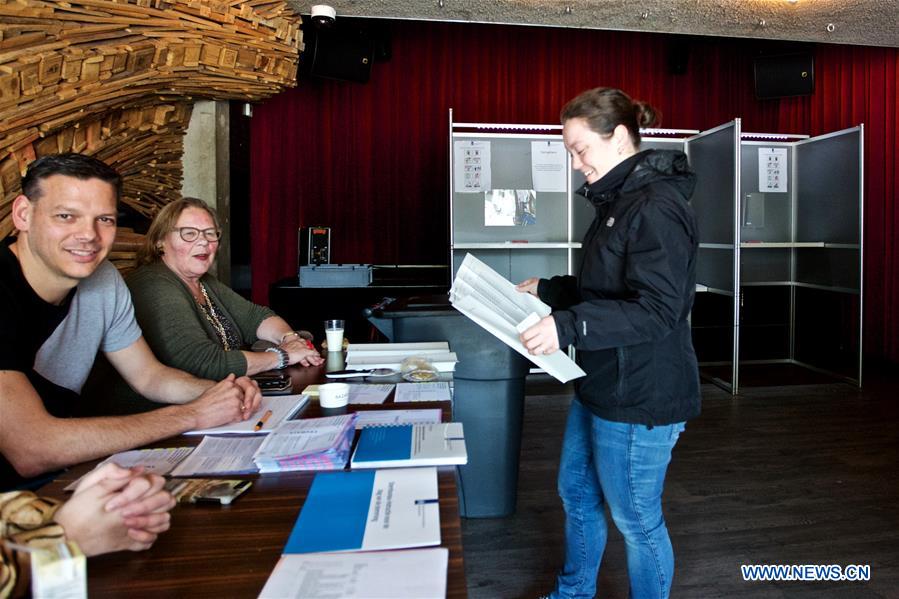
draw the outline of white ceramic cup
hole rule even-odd
[[[334,383],[328,383],[320,384],[318,388],[319,392],[319,401],[322,408],[337,408],[346,406],[348,402],[349,392],[349,384],[336,382]]]
[[[328,348],[328,352],[341,352],[343,349],[344,325],[344,320],[335,319],[325,321],[325,331]]]

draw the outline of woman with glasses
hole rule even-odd
[[[209,274],[220,243],[221,231],[215,212],[200,199],[182,198],[166,205],[156,216],[138,253],[139,268],[125,278],[133,298],[136,316],[144,336],[157,358],[165,364],[204,378],[219,380],[232,373],[238,376],[255,374],[296,364],[304,366],[320,365],[323,361],[311,342],[311,334],[294,331],[290,325],[270,309],[250,302]],[[95,371],[94,382],[103,386],[103,411],[137,411],[157,406],[138,399],[115,381],[100,381],[104,377]],[[259,340],[271,342],[272,346],[263,351],[252,351],[248,348]]]

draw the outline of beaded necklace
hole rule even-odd
[[[216,312],[205,287],[202,283],[199,283],[200,291],[205,301],[205,305],[198,301],[206,318],[214,328],[221,340],[225,351],[229,351],[231,348],[226,331]]]

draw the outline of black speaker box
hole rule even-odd
[[[374,44],[371,36],[365,29],[355,26],[342,26],[338,24],[328,29],[312,29],[305,33],[306,48],[302,57],[306,71],[312,76],[363,83],[369,82],[374,52]]]
[[[754,75],[756,98],[761,99],[766,99],[806,95],[814,93],[814,58],[811,52],[758,56],[754,61]]]
[[[690,46],[687,40],[683,39],[676,39],[669,44],[667,58],[668,72],[673,75],[683,75],[687,73],[690,54]]]

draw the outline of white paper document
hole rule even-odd
[[[450,422],[437,424],[421,424],[387,427],[369,427],[362,430],[350,464],[352,469],[392,468],[403,467],[459,465],[467,464],[468,459],[462,422]]]
[[[95,469],[100,467],[107,463],[112,462],[124,468],[130,468],[138,466],[142,467],[144,472],[164,476],[173,470],[177,464],[193,451],[194,447],[175,447],[171,448],[137,449],[118,453],[111,456],[96,466]],[[64,491],[73,491],[83,477],[82,477],[65,487]]]
[[[249,434],[266,434],[278,427],[281,423],[290,419],[309,401],[309,396],[301,394],[297,395],[271,396],[263,396],[259,408],[246,420],[207,429],[202,429],[186,432],[187,435]],[[264,420],[263,426],[258,431],[254,430],[257,424],[270,409],[272,414]]]
[[[533,323],[551,313],[550,307],[533,295],[517,291],[514,285],[471,254],[467,254],[456,274],[450,293],[451,305],[492,334],[562,382],[566,382],[585,375],[584,371],[571,360],[565,352],[559,350],[549,355],[530,355],[519,339],[519,326],[524,320]]]
[[[487,141],[470,140],[468,141],[455,141],[453,145],[454,151],[454,187],[456,193],[477,193],[491,189],[491,143]]]
[[[567,155],[563,142],[553,141],[531,141],[531,160],[533,189],[538,192],[567,192]]]
[[[359,369],[390,368],[395,370],[399,369],[404,359],[411,357],[421,357],[427,359],[436,368],[438,372],[452,372],[458,360],[457,355],[453,352],[445,353],[419,354],[412,353],[401,356],[381,356],[358,354],[351,359],[347,357],[347,369]]]
[[[393,390],[395,384],[349,384],[349,393],[348,404],[381,404],[385,402],[387,398]]]
[[[289,469],[289,464],[304,462],[303,458],[316,458],[315,461],[334,459],[336,467],[339,455],[343,450],[345,445],[348,454],[350,437],[347,441],[347,429],[354,430],[355,414],[289,421],[284,423],[264,439],[264,443],[259,448],[254,458],[262,473]]]
[[[450,349],[447,341],[436,341],[432,342],[379,343],[362,344],[358,343],[349,343],[346,356],[348,361],[357,356],[395,356],[404,357],[410,355],[423,355],[449,353]]]
[[[394,398],[394,403],[415,402],[444,401],[451,401],[451,396],[448,382],[424,382],[422,383],[398,383],[396,386],[396,392]]]
[[[411,357],[423,357],[431,361],[437,370],[441,372],[450,372],[454,370],[457,359],[456,354],[450,351],[448,341],[437,341],[433,342],[397,343],[349,344],[346,360],[346,368],[353,369],[390,368],[397,370],[405,359]]]
[[[759,192],[787,192],[788,178],[787,155],[787,148],[777,147],[758,147],[759,185]]]
[[[172,472],[172,476],[187,476],[225,474],[237,474],[254,473],[259,470],[253,460],[253,456],[266,437],[262,436],[232,436],[222,437],[206,436],[188,457],[181,461]]]
[[[448,550],[442,547],[381,552],[328,553],[283,555],[259,596],[264,599],[396,599],[442,599],[446,594]]]
[[[367,427],[390,426],[417,424],[440,423],[442,419],[441,408],[429,408],[427,409],[383,410],[367,410],[358,412],[355,426],[357,430]]]

